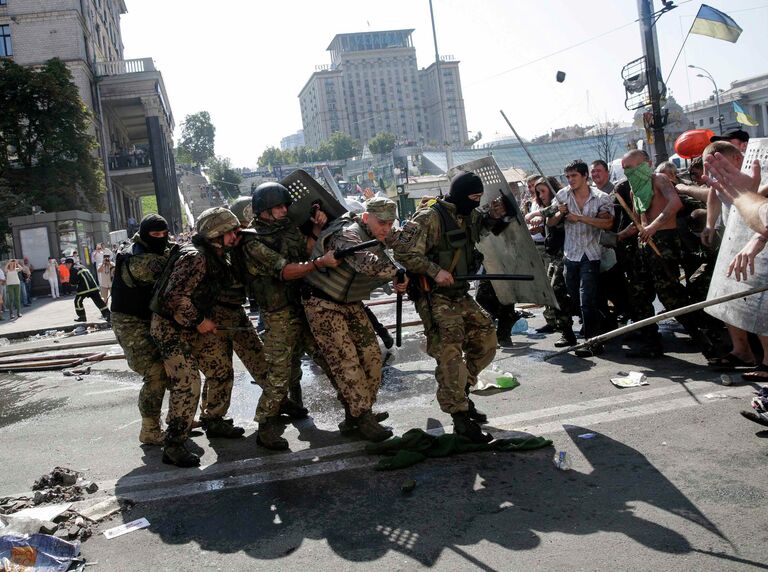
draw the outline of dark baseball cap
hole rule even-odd
[[[741,129],[737,129],[727,133],[723,135],[717,136],[713,136],[710,138],[710,142],[723,141],[728,141],[736,139],[742,142],[747,143],[750,138],[749,133]]]

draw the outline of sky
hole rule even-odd
[[[216,130],[215,154],[230,158],[235,167],[255,167],[261,151],[302,128],[298,94],[317,66],[331,63],[326,47],[337,33],[414,28],[413,38],[419,69],[435,61],[428,0],[281,0],[126,0],[128,11],[121,20],[125,59],[151,57],[162,74],[176,123],[177,140],[184,116],[204,110],[209,112]],[[469,133],[482,132],[484,138],[512,134],[498,111],[502,108],[521,136],[530,138],[567,125],[614,121],[631,121],[633,114],[624,108],[624,91],[620,75],[623,65],[643,55],[635,0],[433,0],[439,52],[458,59]],[[768,72],[764,56],[768,51],[768,0],[707,0],[709,5],[729,14],[744,30],[736,44],[691,34],[668,82],[669,91],[681,105],[708,98],[713,90],[711,81],[697,77],[689,64],[707,68],[721,89],[727,89],[731,82]],[[675,0],[678,8],[662,16],[657,25],[662,73],[666,78],[701,2],[694,0]],[[555,82],[557,70],[567,73],[564,83]]]

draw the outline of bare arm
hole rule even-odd
[[[707,202],[709,191],[709,187],[682,184],[678,184],[675,188],[679,193],[687,195],[703,203]]]

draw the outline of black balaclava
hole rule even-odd
[[[161,238],[150,236],[149,232],[160,231],[168,231],[168,225],[165,219],[161,216],[157,214],[148,214],[141,221],[139,229],[139,236],[152,253],[162,254],[168,246],[169,240],[167,236]]]
[[[473,201],[468,196],[483,192],[483,184],[481,178],[472,172],[460,172],[452,178],[449,191],[444,200],[455,205],[458,213],[463,216],[469,215],[473,210],[479,206],[479,201]]]

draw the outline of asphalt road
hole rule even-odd
[[[552,438],[554,447],[528,452],[485,452],[431,460],[397,471],[376,471],[377,457],[367,455],[357,439],[340,435],[336,426],[343,416],[327,380],[305,361],[305,399],[313,417],[286,427],[292,452],[275,454],[256,447],[252,417],[259,391],[238,362],[231,415],[247,429],[245,438],[235,441],[193,438],[205,466],[185,470],[161,464],[159,449],[139,447],[136,402],[141,380],[120,360],[101,363],[80,380],[59,373],[0,374],[1,496],[28,491],[34,479],[58,465],[77,469],[102,486],[95,499],[111,495],[135,501],[134,507],[99,524],[99,531],[146,516],[151,526],[109,541],[99,533],[83,544],[83,553],[96,570],[337,570],[356,569],[409,570],[427,567],[442,570],[731,570],[768,569],[765,547],[768,536],[767,496],[765,483],[767,431],[739,417],[738,410],[747,408],[753,386],[743,384],[725,387],[673,324],[663,327],[670,352],[663,360],[627,362],[617,343],[601,358],[585,360],[567,356],[544,362],[555,338],[536,335],[514,336],[516,347],[500,351],[483,378],[491,380],[507,371],[516,375],[522,384],[515,390],[474,399],[490,416],[489,430],[501,436],[525,432]],[[450,417],[441,413],[434,399],[433,362],[424,354],[424,339],[416,327],[404,335],[404,345],[386,367],[377,409],[390,411],[389,423],[399,435],[413,427],[450,432]],[[608,378],[630,370],[646,372],[648,387],[616,389]],[[551,461],[558,450],[572,457],[573,470],[560,472]],[[393,307],[379,306],[376,311],[391,323]],[[412,493],[402,493],[401,486],[411,478],[417,483]]]

